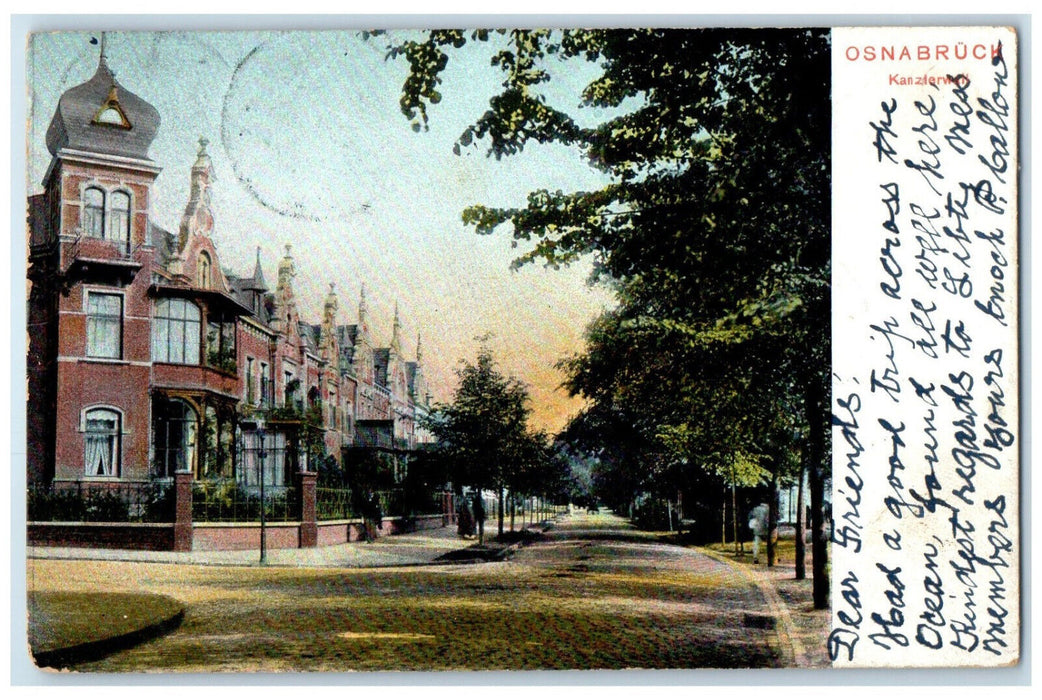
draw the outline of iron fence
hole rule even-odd
[[[192,518],[194,522],[252,522],[261,520],[262,504],[260,488],[240,484],[232,480],[215,482],[198,482],[193,485]],[[299,492],[296,487],[266,484],[264,488],[263,509],[265,521],[296,521],[299,517]]]
[[[127,523],[132,522],[169,523],[174,521],[174,491],[172,483],[160,482],[75,482],[45,486],[30,486],[27,495],[27,519],[33,522],[106,522]]]
[[[444,507],[443,502],[444,491],[440,490],[413,490],[403,494],[403,506],[407,512],[402,514],[423,515],[441,514]]]
[[[391,490],[377,491],[376,495],[379,501],[382,513],[384,517],[391,517],[405,515],[404,495],[401,489],[395,489]]]
[[[348,488],[329,488],[321,487],[316,489],[316,520],[321,521],[357,518],[355,513],[353,491]]]

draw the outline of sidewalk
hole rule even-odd
[[[790,657],[785,661],[797,668],[827,668],[831,666],[827,656],[826,641],[830,631],[831,615],[830,610],[814,610],[812,597],[811,564],[808,551],[807,566],[807,579],[799,581],[795,579],[793,560],[790,556],[775,566],[769,567],[762,561],[758,564],[752,563],[751,553],[736,555],[732,549],[721,550],[718,545],[714,548],[700,546],[698,550],[713,558],[727,563],[748,579],[757,585],[763,594],[770,612],[777,622],[775,628],[783,653]]]
[[[460,538],[454,526],[381,537],[372,543],[356,542],[321,547],[297,549],[268,549],[266,565],[286,567],[337,567],[360,568],[428,565],[446,554],[467,548],[469,543]],[[237,566],[260,566],[259,549],[228,551],[193,551],[189,552],[145,551],[85,548],[27,546],[26,551],[27,558],[118,561],[202,565]]]

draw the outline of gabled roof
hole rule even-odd
[[[338,325],[336,328],[338,344],[340,350],[341,364],[350,367],[354,361],[355,351],[355,343],[357,336],[358,330],[356,325]]]
[[[177,241],[177,237],[172,233],[164,229],[150,220],[149,222],[150,232],[150,237],[154,250],[154,261],[165,268],[176,249]]]

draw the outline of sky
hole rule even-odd
[[[430,131],[414,132],[397,105],[407,63],[385,59],[387,41],[403,34],[366,40],[356,31],[224,32],[107,32],[106,55],[120,85],[157,107],[162,121],[149,155],[163,169],[154,188],[151,217],[162,228],[176,232],[188,198],[189,174],[201,137],[206,138],[217,179],[213,187],[214,233],[222,267],[240,275],[251,274],[258,245],[266,280],[273,286],[277,264],[289,243],[297,266],[295,286],[302,318],[317,325],[331,281],[340,299],[340,324],[356,323],[359,292],[365,287],[371,329],[377,346],[389,345],[395,304],[399,305],[405,355],[414,358],[418,334],[422,340],[424,369],[436,401],[451,401],[460,360],[473,360],[485,333],[502,370],[529,385],[535,427],[558,431],[582,405],[558,387],[563,378],[553,364],[581,349],[584,327],[613,301],[606,289],[589,286],[590,260],[556,271],[532,264],[513,272],[509,263],[525,249],[512,247],[508,228],[483,237],[461,223],[461,213],[468,205],[520,206],[531,189],[593,190],[605,182],[573,148],[531,145],[519,156],[494,160],[482,142],[453,155],[454,139],[483,112],[503,77],[488,63],[495,46],[470,45],[451,58],[441,86],[442,102],[430,109]],[[44,137],[61,93],[91,78],[98,64],[100,33],[60,32],[33,34],[27,58],[29,194],[38,192],[50,160]],[[581,87],[591,78],[589,66],[562,66],[550,84],[549,101],[587,121],[604,116],[589,108],[577,110]]]

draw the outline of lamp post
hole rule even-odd
[[[267,564],[265,506],[266,508],[265,495],[264,461],[266,456],[264,444],[264,429],[265,425],[263,419],[258,419],[256,424],[259,443],[259,449],[257,454],[259,469],[260,495],[260,556],[259,563],[263,565]]]

